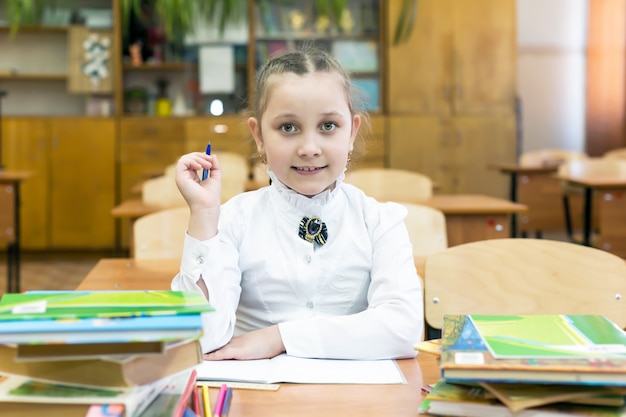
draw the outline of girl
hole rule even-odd
[[[190,209],[190,218],[183,251],[180,272],[173,280],[171,289],[202,291],[217,311],[206,315],[202,345],[208,360],[270,358],[284,352],[290,355],[317,358],[360,359],[402,358],[415,356],[414,344],[421,338],[423,327],[423,304],[420,280],[414,266],[411,245],[404,222],[406,210],[396,203],[379,203],[356,188],[342,182],[363,118],[354,109],[349,76],[332,56],[322,51],[310,50],[286,54],[270,60],[258,74],[253,115],[247,121],[261,159],[267,163],[272,185],[252,192],[237,195],[220,207],[221,170],[217,156],[196,152],[182,156],[177,163],[176,182]],[[203,182],[196,172],[208,168],[210,176]]]

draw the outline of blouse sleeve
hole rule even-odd
[[[210,304],[214,307],[215,311],[203,314],[203,327],[205,332],[201,339],[202,352],[210,352],[226,344],[232,338],[236,321],[236,311],[241,291],[240,285],[241,275],[238,265],[238,249],[224,238],[223,233],[219,232],[216,236],[206,241],[200,241],[186,234],[183,248],[180,271],[173,279],[170,287],[174,290],[185,290],[203,292],[197,284],[198,279],[203,280],[208,290]],[[230,217],[229,213],[224,217]]]

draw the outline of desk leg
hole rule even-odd
[[[585,187],[584,192],[584,231],[583,244],[586,246],[591,246],[592,212],[592,204],[593,206],[592,196],[593,192],[591,187]]]
[[[518,193],[517,188],[518,182],[518,177],[517,173],[511,173],[510,178],[510,199],[513,203],[518,201]],[[517,237],[517,213],[512,213],[510,217],[510,226],[511,228],[510,233],[510,237],[514,238]]]
[[[9,293],[16,292],[14,293],[20,292],[20,215],[20,202],[19,183],[15,183],[13,190],[14,201],[13,202],[15,210],[14,215],[14,222],[13,226],[14,230],[14,238],[13,242],[9,242],[7,246],[7,292]]]

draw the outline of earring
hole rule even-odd
[[[351,162],[352,152],[349,152],[348,155],[347,162]]]
[[[265,155],[261,154],[259,154],[259,158],[262,164],[267,165],[267,160]]]

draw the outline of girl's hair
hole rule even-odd
[[[361,125],[358,136],[355,140],[352,161],[364,152],[364,134],[369,131],[370,127],[369,117],[365,111],[361,110],[359,95],[352,84],[350,75],[333,56],[321,49],[311,46],[305,46],[295,51],[282,54],[268,60],[258,73],[256,79],[252,115],[260,120],[266,108],[268,99],[273,83],[272,76],[287,73],[293,73],[297,75],[311,74],[317,72],[337,73],[341,81],[343,93],[347,102],[351,115],[359,114],[361,118]]]

